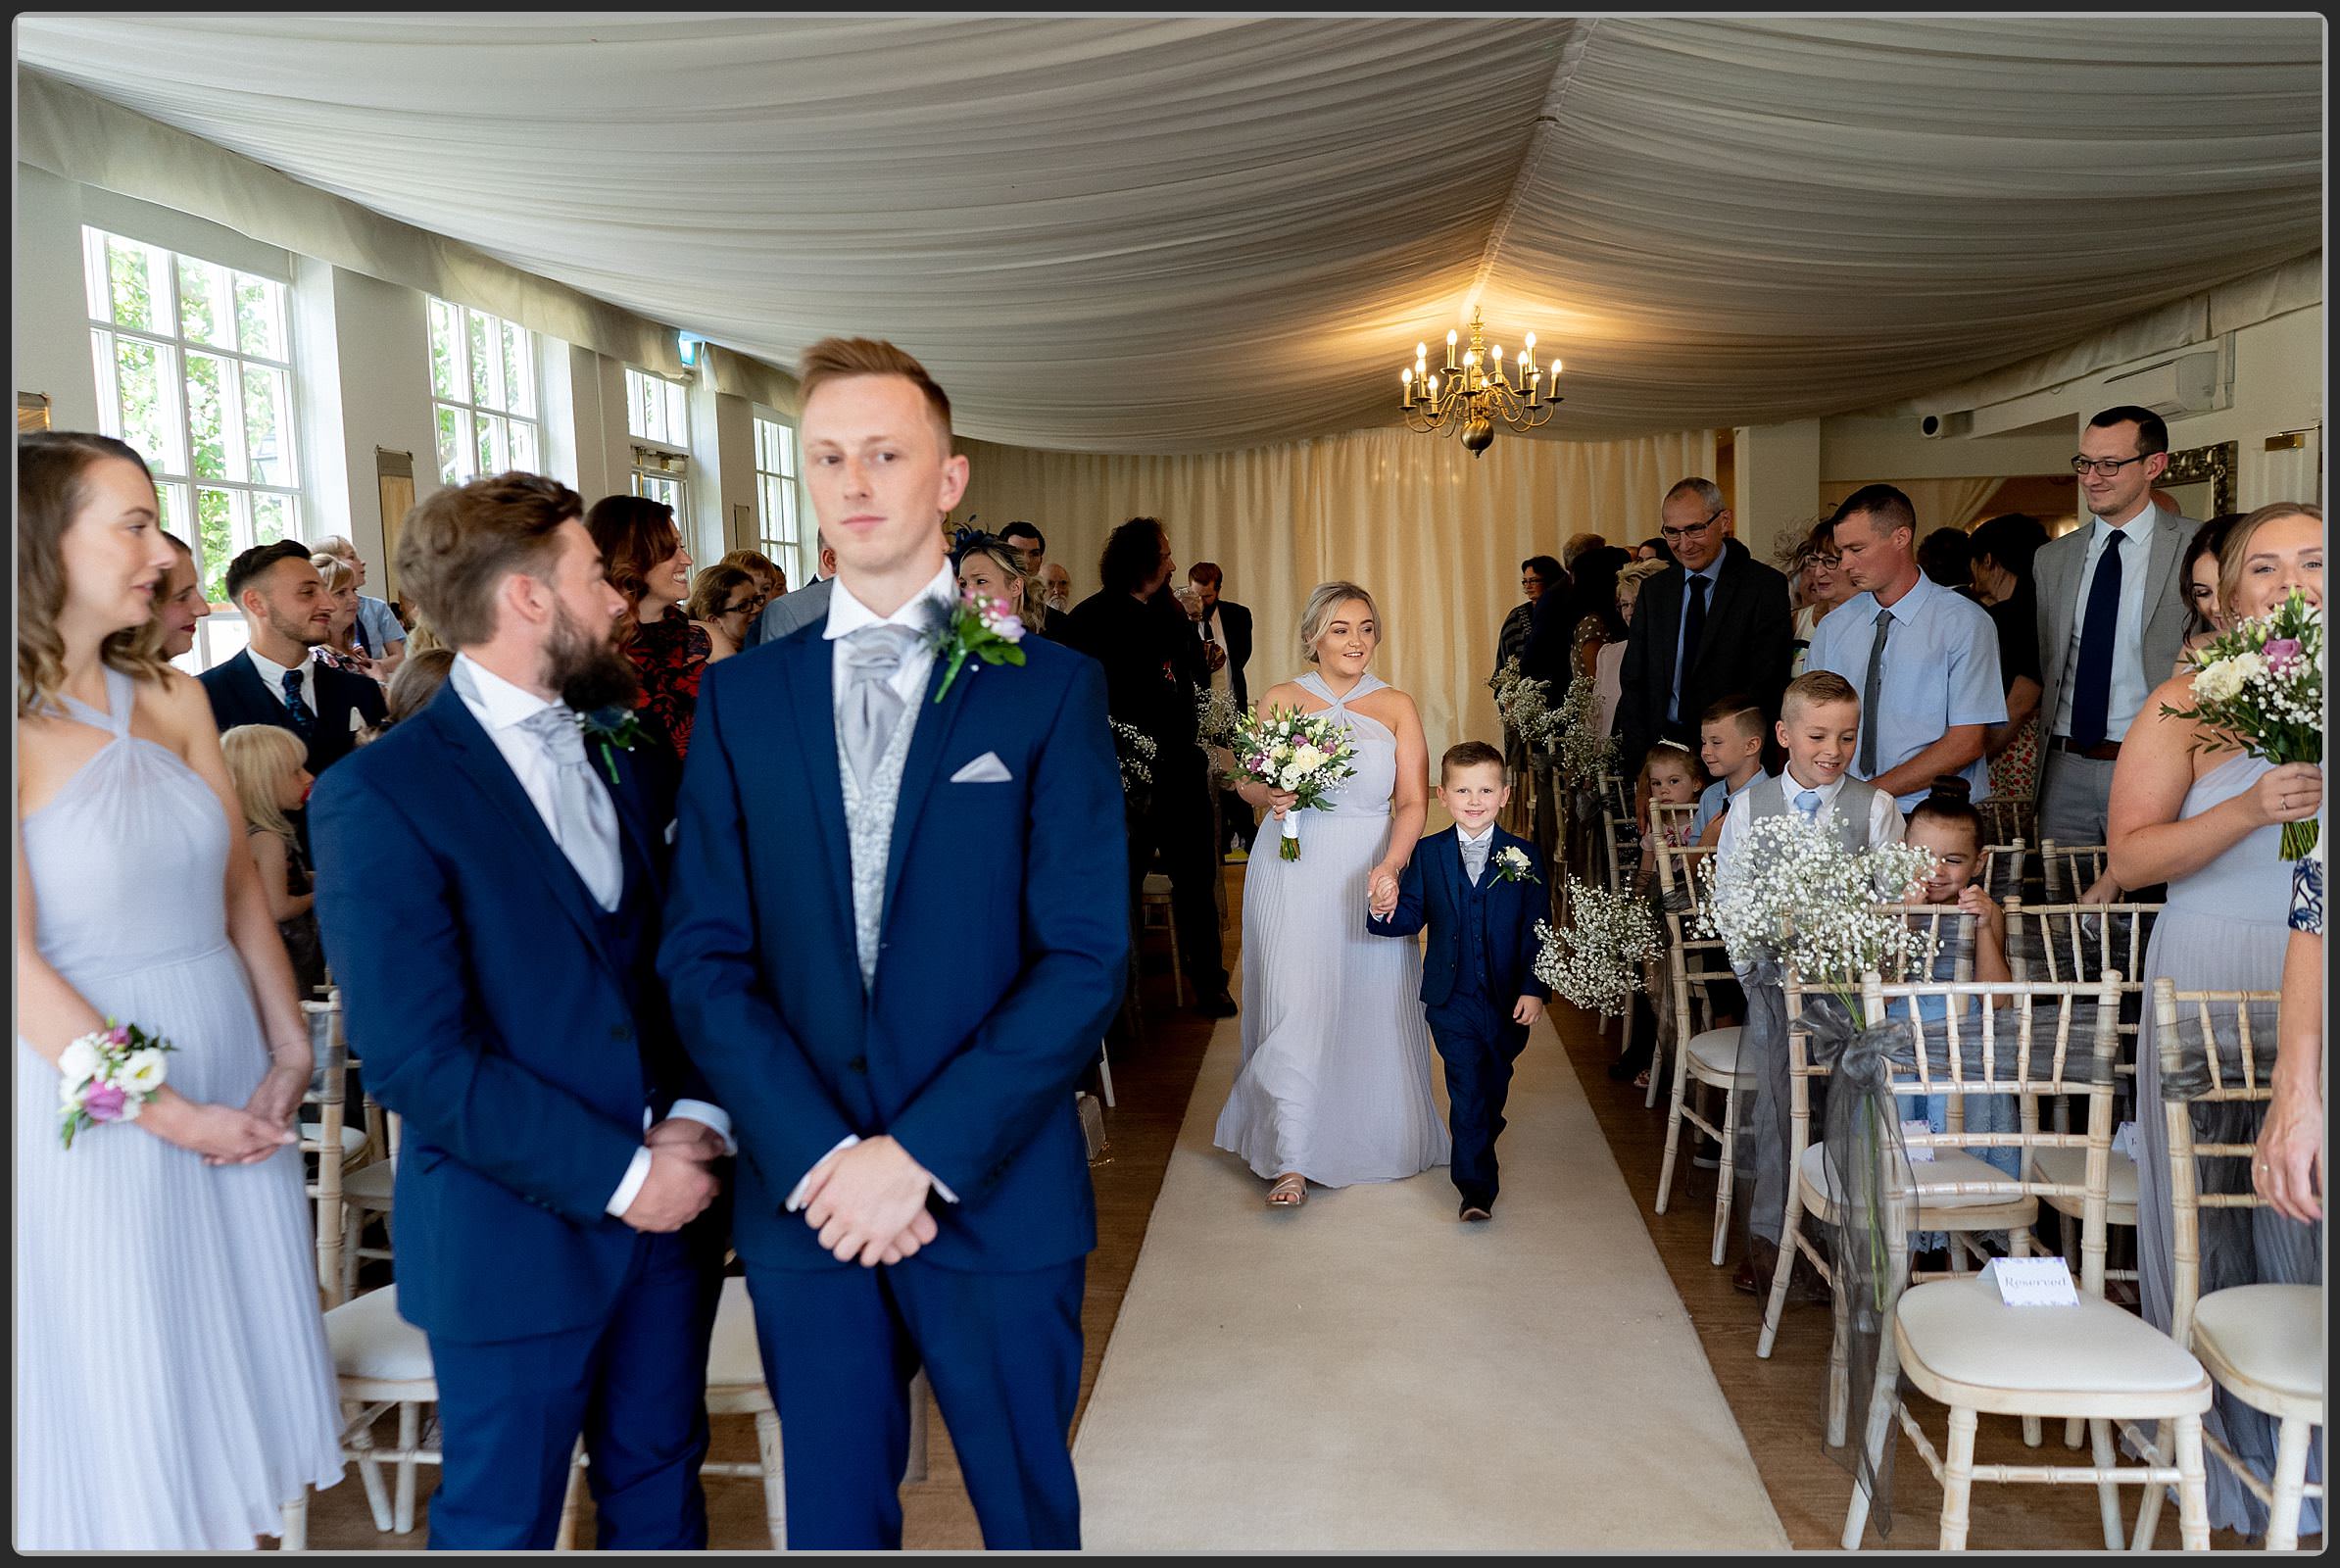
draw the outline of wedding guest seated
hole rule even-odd
[[[155,597],[156,613],[165,628],[160,653],[165,660],[175,661],[192,652],[196,639],[196,625],[214,612],[202,589],[190,546],[164,530],[158,530],[173,549],[174,562]]]
[[[246,845],[293,968],[298,996],[310,1000],[326,981],[326,968],[316,915],[312,873],[288,813],[302,809],[314,779],[305,766],[304,748],[295,734],[272,725],[252,724],[232,727],[221,735],[220,743],[244,816]]]
[[[1762,764],[1767,735],[1761,707],[1751,698],[1739,693],[1713,703],[1702,715],[1700,759],[1712,781],[1701,793],[1691,825],[1692,842],[1711,847],[1719,840],[1723,819],[1731,805],[1765,772]]]
[[[1642,803],[1637,823],[1643,845],[1635,885],[1644,890],[1653,884],[1656,858],[1654,849],[1661,843],[1677,848],[1696,840],[1680,821],[1659,828],[1656,808],[1663,806],[1696,807],[1710,779],[1697,758],[1680,742],[1665,739],[1653,746],[1644,760],[1637,779],[1636,799]]]
[[[788,592],[788,582],[785,570],[764,554],[750,550],[735,550],[727,553],[714,564],[717,567],[744,566],[755,578],[759,604],[767,604]]]
[[[1514,1065],[1551,992],[1533,972],[1539,944],[1536,925],[1549,912],[1543,861],[1533,845],[1495,825],[1510,794],[1502,754],[1485,742],[1465,741],[1449,748],[1441,758],[1438,795],[1455,824],[1421,840],[1401,874],[1396,908],[1386,917],[1368,916],[1368,929],[1380,936],[1407,938],[1428,929],[1421,993],[1434,1044],[1444,1064],[1452,1141],[1450,1176],[1460,1196],[1459,1219],[1470,1223],[1489,1220],[1499,1187],[1495,1143],[1506,1124],[1503,1112]]]
[[[357,646],[373,662],[375,677],[386,681],[396,671],[407,652],[408,628],[390,604],[360,592],[357,602]],[[348,537],[336,533],[319,540],[312,547],[315,554],[332,555],[345,563],[355,574],[357,589],[363,590],[369,572],[366,563]]]
[[[583,521],[606,562],[609,580],[626,600],[627,609],[620,621],[620,644],[640,673],[644,694],[638,714],[643,727],[677,764],[687,754],[700,685],[707,664],[718,658],[712,628],[684,612],[692,563],[670,507],[644,497],[612,495],[594,503]]]
[[[314,656],[321,665],[379,679],[375,665],[359,640],[358,595],[356,574],[340,557],[319,553],[312,555],[312,564],[317,567],[335,612],[325,641],[317,646]]]
[[[754,571],[745,565],[720,564],[699,571],[685,609],[690,619],[708,628],[711,642],[710,661],[742,650],[749,627],[765,603]]]
[[[1974,920],[1972,979],[1983,982],[2007,982],[2012,976],[2007,956],[2005,913],[1977,882],[1985,837],[1983,820],[1969,800],[1970,785],[1959,775],[1942,775],[1907,819],[1905,842],[1931,852],[1935,868],[1914,903],[1954,907]],[[1962,1129],[1978,1133],[2010,1133],[2020,1130],[2019,1097],[2012,1095],[1962,1095]],[[1897,1097],[1905,1119],[1924,1119],[1933,1132],[1947,1131],[1950,1095]],[[1956,980],[1960,951],[1951,923],[1944,921],[1928,977],[1936,981]],[[1912,1248],[1920,1255],[1913,1266],[1932,1270],[1949,1268],[1947,1232],[1920,1232]],[[2021,1176],[2022,1150],[1976,1146],[1967,1152],[2011,1176]],[[1941,1020],[1948,1009],[1941,998],[1920,998],[1917,1015],[1926,1023]],[[2014,1069],[2003,1064],[1997,1070],[2008,1076]],[[1993,1006],[2006,1004],[2002,997],[1993,999]]]
[[[389,682],[387,697],[388,712],[382,728],[388,728],[419,711],[435,697],[446,680],[456,656],[454,650],[442,646],[412,653]]]

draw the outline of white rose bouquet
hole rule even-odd
[[[2224,737],[2203,742],[2204,751],[2233,748],[2276,763],[2322,763],[2323,636],[2320,612],[2296,590],[2268,615],[2245,619],[2192,655],[2199,666],[2192,679],[2191,708],[2161,707],[2164,715],[2190,720]],[[2280,854],[2294,861],[2314,850],[2318,833],[2316,818],[2283,824]]]
[[[95,1124],[135,1121],[146,1102],[162,1088],[168,1075],[164,1054],[177,1049],[134,1024],[120,1024],[108,1016],[105,1031],[89,1033],[70,1042],[59,1058],[62,1146],[70,1150],[76,1133]]]
[[[1571,923],[1559,931],[1540,920],[1535,929],[1540,945],[1532,967],[1536,977],[1576,1006],[1607,1016],[1623,1015],[1639,986],[1644,962],[1658,952],[1661,944],[1655,916],[1647,899],[1591,886],[1572,877],[1568,883]]]
[[[1304,713],[1295,709],[1246,714],[1240,719],[1232,748],[1237,759],[1236,778],[1257,780],[1272,789],[1292,793],[1299,799],[1283,818],[1280,857],[1293,861],[1300,858],[1298,811],[1326,808],[1328,791],[1355,773],[1355,746],[1347,731],[1326,713]]]

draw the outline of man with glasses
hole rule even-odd
[[[1768,720],[1775,716],[1788,676],[1793,632],[1786,578],[1731,537],[1733,517],[1718,486],[1701,476],[1674,484],[1661,505],[1661,535],[1674,553],[1674,564],[1647,581],[1638,596],[1620,671],[1617,731],[1621,738],[1619,769],[1631,777],[1652,746],[1667,738],[1696,750],[1699,715],[1719,697],[1743,690],[1761,704]]]
[[[2173,664],[2185,635],[2185,609],[2175,586],[2180,557],[2199,523],[2156,503],[2151,492],[2168,467],[2169,435],[2163,417],[2140,406],[2120,406],[2096,415],[2082,431],[2073,463],[2085,514],[2081,526],[2042,547],[2033,560],[2042,690],[2038,708],[2046,740],[2040,788],[2040,836],[2065,844],[2104,844],[2110,786],[2123,737],[2149,694]]]

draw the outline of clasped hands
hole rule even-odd
[[[710,1125],[685,1117],[670,1117],[652,1126],[643,1137],[652,1157],[649,1173],[621,1218],[626,1224],[642,1232],[662,1233],[677,1231],[704,1211],[719,1193],[719,1182],[708,1166],[725,1152],[724,1139]]]
[[[892,1138],[881,1134],[825,1156],[805,1178],[803,1210],[804,1221],[818,1233],[819,1245],[842,1261],[858,1261],[863,1267],[899,1263],[935,1239],[939,1227],[925,1205],[934,1178]]]

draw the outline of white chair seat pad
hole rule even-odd
[[[727,1387],[758,1386],[764,1383],[754,1310],[744,1278],[730,1277],[723,1280],[718,1311],[709,1347],[707,1381],[710,1390]]]
[[[1705,1031],[1693,1036],[1686,1047],[1687,1054],[1697,1074],[1705,1078],[1727,1080],[1735,1075],[1742,1032],[1738,1025]]]
[[[1979,1158],[1955,1148],[1936,1147],[1931,1162],[1913,1162],[1911,1169],[1920,1189],[1918,1229],[1940,1228],[1925,1223],[1926,1216],[1963,1209],[1996,1209],[2032,1202],[2017,1194],[1927,1194],[1922,1190],[1932,1183],[2006,1182],[2012,1178]],[[1826,1163],[1825,1144],[1815,1142],[1807,1147],[1799,1163],[1799,1175],[1807,1192],[1825,1198],[1829,1211],[1841,1207],[1841,1199]]]
[[[2116,1222],[2133,1225],[2139,1191],[2136,1163],[2130,1156],[2117,1150],[2109,1153],[2108,1178],[2108,1208],[2113,1214],[2124,1216]],[[2078,1187],[2084,1183],[2087,1150],[2080,1148],[2042,1148],[2029,1151],[2038,1179]],[[2051,1206],[2077,1214],[2082,1208],[2081,1199],[2048,1199]]]
[[[344,1201],[364,1206],[387,1208],[392,1206],[395,1172],[395,1163],[388,1160],[378,1160],[346,1174],[343,1183]]]
[[[2140,1413],[2177,1415],[2208,1407],[2208,1375],[2197,1359],[2144,1320],[2083,1292],[2076,1306],[2007,1306],[1988,1277],[1927,1282],[1905,1290],[1897,1305],[1896,1328],[1904,1367],[1922,1392],[1957,1403],[1936,1390],[1943,1384],[2021,1395],[2136,1396],[2151,1401]],[[1994,1409],[1988,1400],[1971,1407]]]
[[[435,1375],[424,1332],[398,1316],[395,1285],[364,1294],[323,1314],[336,1373],[341,1377],[384,1381],[431,1381]]]
[[[2302,1284],[2253,1284],[2215,1292],[2198,1299],[2193,1339],[2204,1360],[2247,1384],[2273,1392],[2289,1400],[2321,1400],[2323,1386],[2321,1333],[2324,1316],[2323,1291],[2317,1286]]]

